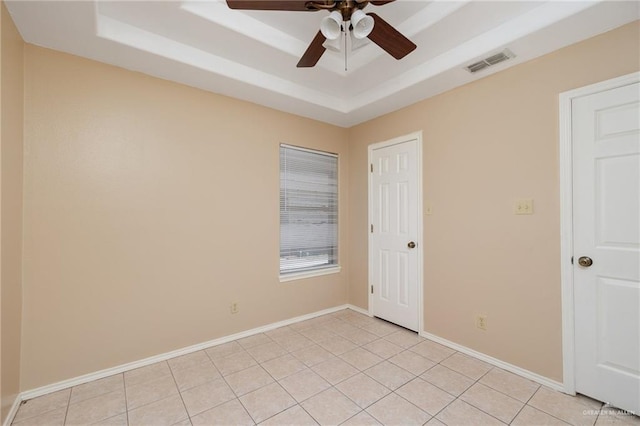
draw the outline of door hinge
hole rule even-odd
[[[574,262],[574,258],[572,255],[571,259],[571,263],[573,266]]]
[[[371,287],[371,294],[374,294],[374,288],[372,284]]]
[[[374,229],[374,227],[372,223],[370,226],[370,232],[373,233]]]
[[[370,170],[372,174],[373,172],[373,164],[370,164]]]

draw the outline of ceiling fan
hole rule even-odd
[[[324,45],[326,40],[337,39],[341,33],[349,32],[358,39],[367,38],[398,60],[404,57],[415,49],[416,45],[375,13],[369,13],[365,14],[362,10],[370,3],[375,6],[382,6],[395,0],[226,0],[228,7],[232,9],[313,12],[321,10],[329,11],[330,15],[324,18],[320,29],[308,47],[296,67],[314,67],[326,49]]]

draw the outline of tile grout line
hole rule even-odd
[[[239,396],[238,396],[233,388],[229,384],[225,377],[215,364],[215,362],[208,352],[205,349],[204,351],[206,355],[220,374],[221,378],[227,386],[231,391],[235,398],[249,417],[253,420],[253,419],[248,412],[240,400]],[[225,401],[196,414],[192,417],[195,417],[229,402],[234,400],[232,398],[231,400]],[[191,422],[191,416],[187,409],[187,413],[189,416]],[[242,349],[246,352],[246,350],[238,343]],[[232,353],[227,356],[235,355],[235,353]],[[231,342],[238,342],[236,340]],[[234,372],[229,374],[235,374]]]
[[[528,403],[538,391],[540,389],[541,385],[538,385],[538,386],[534,392],[531,395],[520,409],[513,418],[510,423],[511,424],[520,414],[524,409],[524,408],[528,406]]]
[[[539,408],[529,404],[528,402],[542,389],[545,388],[542,384],[539,387],[529,400],[526,405],[527,405],[532,408],[552,417],[568,425],[572,424],[568,421],[564,420],[549,412],[542,408]],[[597,423],[597,417],[593,424]],[[553,391],[552,389],[549,390]]]
[[[271,378],[273,382],[245,394],[246,395],[256,391],[272,384],[276,384],[285,391],[290,398],[297,403],[297,400],[291,395],[289,393],[273,376],[269,371],[262,366],[262,363],[258,362],[255,358],[252,357],[258,364]],[[284,409],[264,419],[260,423],[261,423],[283,412],[292,407],[292,406]],[[253,420],[256,425],[259,424],[254,417],[249,412],[248,414]],[[248,410],[244,405],[242,401],[238,398],[240,402],[243,406],[248,413]],[[271,359],[263,361],[268,363]],[[279,345],[276,341],[275,343]],[[272,359],[279,358],[277,357]],[[286,353],[289,354],[289,352]]]
[[[27,404],[31,399],[27,400],[22,400],[19,405],[19,407],[10,425],[11,426],[21,426],[20,423],[25,423],[27,420],[44,415],[63,408],[62,406],[44,411],[38,414],[32,415],[23,419],[16,421],[17,415],[21,407]],[[65,418],[66,422],[66,411],[68,411],[71,396],[70,395],[66,405]],[[72,388],[68,388],[69,390]],[[64,390],[66,389],[61,389]]]
[[[272,377],[285,392],[295,401],[297,405],[309,415],[316,423],[320,424],[318,419],[317,419],[302,406],[302,402],[298,402],[289,392],[286,388],[280,384],[278,380]],[[304,401],[306,401],[326,391],[327,390],[332,388],[342,394],[339,389],[335,388],[335,386],[327,381],[327,383],[329,383],[330,387],[321,391],[316,394],[311,396]],[[298,360],[300,362],[309,370],[316,374],[324,380],[326,381],[326,379],[318,374],[317,372],[310,367],[305,365],[302,361]],[[293,374],[284,377],[281,379],[283,379],[297,373],[293,373]],[[334,354],[331,354],[337,358],[339,358],[339,356],[338,356]],[[360,408],[353,400],[352,402],[359,408]],[[271,418],[281,413],[274,414],[276,415],[269,417]],[[292,353],[290,353],[293,357],[297,359]],[[292,407],[290,407],[282,411],[283,412],[290,408]],[[337,320],[342,321],[341,319],[337,319]],[[350,400],[346,395],[344,396],[346,397]],[[270,374],[268,371],[266,373]],[[357,413],[353,415],[357,415]],[[265,419],[265,421],[267,420],[269,419]],[[326,351],[326,348],[322,348],[325,349]],[[347,361],[342,360],[345,362]],[[347,418],[345,421],[348,420]],[[345,422],[340,422],[343,423]]]
[[[252,392],[256,391],[265,387],[272,383],[266,384],[255,389],[240,396],[236,392],[233,388],[228,382],[225,376],[218,370],[220,373],[222,378],[230,389],[245,412],[253,422],[253,423],[257,425],[257,423],[240,398]],[[236,340],[235,341],[242,349],[256,364],[259,367],[273,378],[261,365],[255,358],[248,350],[250,348],[246,348]],[[255,366],[251,366],[244,369],[229,374],[226,376],[239,373]],[[229,402],[230,401],[226,401],[225,403],[219,404],[204,411],[205,412]],[[275,342],[268,335],[267,337],[273,342]],[[259,345],[255,345],[251,347],[261,346]],[[207,356],[211,359],[211,358],[207,352]],[[212,362],[215,366],[215,363],[212,359]]]
[[[357,404],[357,402],[352,400],[349,396],[345,394],[338,388],[336,386],[347,381],[356,375],[351,376],[332,386],[335,389],[356,405],[361,410],[344,421],[343,423],[356,416],[361,412],[365,412],[377,420],[380,420],[365,410],[378,402],[392,394],[394,394],[403,399],[414,406],[419,410],[426,413],[431,418],[430,414],[426,412],[422,409],[404,398],[400,395],[396,393],[396,390],[403,386],[420,377],[389,360],[400,353],[408,351],[408,349],[389,341],[385,337],[395,333],[393,332],[381,337],[376,335],[377,339],[367,343],[360,345],[352,341],[351,342],[359,346],[351,350],[354,350],[359,348],[368,352],[381,358],[382,360],[369,367],[365,370],[361,370],[354,366],[359,372],[355,374],[362,374],[379,384],[389,391],[389,393],[368,405],[369,406],[363,408]],[[395,390],[389,388],[385,385],[369,375],[365,371],[381,364],[385,361],[405,371],[413,376],[413,378],[401,385]],[[389,343],[402,348],[402,351],[387,358],[384,358],[365,347],[366,345],[378,341],[383,340]],[[410,347],[416,346],[414,344]],[[338,357],[342,359],[339,355]]]
[[[460,395],[461,396],[466,392],[474,385],[478,382],[479,379],[478,379],[470,385],[458,395],[456,396],[442,389],[435,385],[433,385],[450,395],[454,397],[454,399],[435,414],[433,417],[434,418],[457,400],[459,400],[464,403],[469,404],[465,401],[460,399]],[[435,365],[440,365],[443,367],[462,375],[463,376],[472,380],[474,380],[468,376],[465,375],[438,363],[438,364]],[[443,361],[449,358],[458,352],[457,351],[453,354],[452,354],[448,357],[442,360]],[[470,404],[469,405],[475,408],[478,408]],[[435,419],[439,421],[441,420],[437,419]],[[484,377],[484,374],[483,376],[480,377]],[[489,372],[485,373],[486,374]]]
[[[126,385],[124,376],[124,372],[119,374],[123,375],[122,376],[123,387],[124,391],[125,403],[125,416],[126,414],[127,425],[129,425],[129,410],[127,396]]]
[[[172,374],[168,374],[168,375],[156,377],[133,385],[130,387],[136,387],[145,385],[151,382],[157,381],[166,377],[168,378],[170,375],[174,380],[175,385],[175,378],[173,378]],[[132,412],[140,408],[145,407],[156,402],[164,400],[173,397],[170,395],[154,400],[150,401],[131,409]],[[128,403],[125,398],[127,406],[127,420],[128,418]],[[176,383],[176,388],[180,394],[180,392]],[[126,392],[126,381],[125,383],[125,394]],[[158,363],[166,362],[167,361],[162,361]],[[116,391],[111,391],[107,393],[115,392]],[[93,397],[89,399],[97,398],[98,397]],[[125,374],[123,373],[117,373],[120,374]],[[144,366],[140,368],[145,368]],[[105,395],[107,394],[102,394]],[[114,417],[116,416],[111,416]]]
[[[435,418],[435,415],[432,415],[428,412],[420,407],[419,407],[414,403],[406,398],[400,394],[397,393],[397,390],[401,388],[399,386],[399,388],[393,391],[392,392],[392,393],[406,401],[417,408],[421,411],[425,413],[430,417],[425,423],[429,421],[433,418]],[[416,376],[415,378],[401,386],[402,387],[411,382],[419,378],[419,376]],[[445,407],[449,405],[450,403],[445,406]]]
[[[91,382],[87,383],[94,383],[108,378],[117,377],[122,375],[122,389],[111,389],[102,393],[81,400],[76,402],[75,404],[80,404],[103,397],[118,392],[122,390],[124,398],[125,404],[125,411],[114,414],[96,421],[93,424],[116,417],[126,413],[127,415],[127,423],[128,421],[128,404],[126,398],[126,388],[124,380],[124,373],[119,373]],[[70,388],[71,390],[71,395],[72,397],[75,386]],[[71,405],[72,405],[69,401],[69,409]],[[66,423],[66,416],[65,418],[65,425]],[[78,386],[85,385],[83,384]]]
[[[69,396],[66,409],[65,412],[65,416],[63,421],[63,425],[66,425],[68,413],[70,408],[71,402],[71,397],[73,392],[73,388],[71,388],[69,394]]]
[[[459,398],[481,380],[485,376],[496,367],[492,367],[483,374],[457,396],[451,394],[443,389],[442,390],[448,394],[454,396],[454,400],[453,400],[436,413],[433,417],[434,418],[452,404],[457,400],[470,406],[494,418],[500,422],[503,423],[501,420],[470,403]],[[443,367],[462,375],[463,376],[472,380],[474,379],[464,374],[451,369],[444,365],[441,365]],[[440,362],[444,361],[459,352],[457,351],[452,354]],[[438,363],[438,366],[442,363]],[[470,357],[474,359],[476,358]],[[435,419],[439,421],[439,419]]]
[[[107,395],[115,393],[121,389],[112,389],[107,391],[81,400],[76,402],[75,405],[80,404],[103,397]],[[65,414],[64,424],[66,425],[68,414],[71,407],[71,398],[73,394],[73,389],[76,387],[75,386],[68,388],[70,392],[69,399],[67,404],[67,408]],[[95,423],[115,417],[124,413],[120,412],[111,416],[103,418],[93,423]],[[124,386],[124,377],[123,379],[123,393],[125,396],[125,410],[126,408],[126,389]],[[55,410],[50,410],[39,415],[38,416],[49,413]],[[120,373],[107,377],[115,377],[124,373]],[[106,378],[102,378],[95,381],[102,380]],[[92,383],[91,381],[87,383]]]
[[[163,361],[167,363],[167,367],[169,370],[172,378],[176,387],[176,389],[180,398],[184,409],[186,414],[187,414],[187,418],[191,424],[191,418],[187,409],[186,405],[182,396],[182,393],[179,387],[173,371],[172,369],[167,360],[167,361]],[[166,398],[164,399],[170,398],[170,396]]]
[[[339,393],[344,396],[350,401],[357,407],[359,408],[359,411],[352,416],[344,420],[341,424],[347,421],[351,418],[366,410],[361,408],[358,404],[341,391],[335,386],[346,381],[358,374],[364,374],[364,371],[360,370],[357,367],[353,366],[359,372],[335,384],[329,383],[330,387],[321,391],[316,394],[309,397],[305,401],[310,399],[319,394],[325,392],[330,389],[333,389]],[[335,335],[339,336],[357,346],[356,347],[345,352],[341,354],[336,354],[330,351],[329,351],[317,342],[313,343],[317,344],[325,350],[326,350],[335,358],[341,360],[346,363],[350,365],[352,364],[346,362],[346,360],[342,359],[341,355],[350,351],[350,350],[354,350],[358,348],[363,348],[364,350],[368,350],[361,346],[345,337],[338,334]],[[295,405],[298,405],[302,409],[313,419],[317,422],[319,421],[301,405],[303,403],[298,402],[278,381],[265,369],[267,373],[271,375],[272,379],[291,397],[296,403]],[[275,414],[269,418],[275,417],[277,415],[293,407],[289,407],[281,412]],[[316,374],[319,374],[312,368],[305,365],[308,370],[310,370]],[[347,322],[338,318],[337,317],[336,321],[340,321],[345,323]],[[292,375],[296,373],[283,377],[283,379]],[[326,381],[325,377],[319,376],[324,380]],[[289,353],[297,359],[290,351]],[[321,341],[329,340],[327,339],[319,340]],[[385,360],[383,359],[380,363],[381,363]],[[375,340],[381,340],[379,338]],[[324,360],[320,363],[325,362]],[[374,365],[378,365],[379,363]],[[383,387],[385,386],[381,384]],[[265,421],[269,419],[265,419]],[[322,328],[323,327],[321,323]],[[374,366],[370,367],[371,368]],[[371,405],[374,403],[370,404]]]
[[[513,421],[513,417],[508,423],[504,422],[493,414],[487,412],[483,409],[477,406],[470,402],[460,399],[460,396],[464,395],[468,390],[476,384],[480,384],[486,386],[479,381],[484,377],[491,371],[498,367],[492,366],[489,370],[480,376],[473,384],[462,393],[460,395],[457,399],[465,403],[494,418],[500,422],[504,424],[509,424]],[[495,391],[493,388],[489,387],[491,389]],[[469,358],[476,359],[471,357]]]
[[[525,402],[514,397],[506,393],[487,384],[479,382],[479,378],[478,383],[491,389],[518,402],[523,403],[527,405],[529,400],[531,399],[542,385],[541,385],[534,382],[531,382],[536,384],[536,389],[532,394],[527,400],[527,402]],[[492,369],[493,371],[493,368],[500,368],[498,367],[493,367]],[[484,377],[486,374],[482,376]],[[516,376],[520,378],[520,377],[516,375]],[[502,370],[505,371],[507,370]],[[529,379],[524,379],[527,380]]]
[[[255,422],[253,418],[244,405],[240,399],[240,397],[229,383],[224,375],[223,376],[221,372],[221,376],[229,388],[244,411],[255,424]],[[220,406],[228,402],[227,400],[226,402],[222,403],[203,411],[203,413],[208,411]],[[242,345],[238,343],[245,352],[253,359],[253,357],[246,350]],[[229,375],[238,373],[252,367],[247,368],[230,374]],[[265,386],[263,386],[256,389],[260,389]]]
[[[365,371],[376,366],[381,364],[387,360],[374,353],[364,346],[384,338],[379,336],[356,325],[356,327],[377,337],[372,341],[363,344],[359,344],[351,340],[347,337],[340,335],[343,338],[356,345],[356,347],[339,355],[333,355],[335,356],[353,367],[359,372],[335,384],[331,384],[331,387],[352,402],[355,406],[359,408],[358,412],[344,420],[339,424],[343,424],[363,412],[375,419],[377,421],[378,419],[365,410],[394,392],[383,384],[366,374]],[[347,395],[340,390],[337,386],[338,385],[345,382],[359,374],[362,374],[379,384],[389,391],[389,393],[368,405],[367,407],[363,408]],[[357,367],[352,365],[340,356],[351,351],[360,348],[382,359],[365,370],[361,370]],[[343,320],[346,324],[348,322]],[[314,418],[314,420],[318,420]]]

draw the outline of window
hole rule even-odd
[[[281,279],[286,280],[287,277],[328,272],[328,268],[336,268],[338,260],[338,159],[336,154],[310,150],[281,144],[280,149],[280,269]]]

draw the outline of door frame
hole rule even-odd
[[[415,249],[417,250],[417,286],[418,308],[418,335],[424,334],[424,315],[423,306],[424,302],[423,287],[423,272],[424,256],[423,245],[424,241],[423,224],[424,219],[423,214],[423,186],[422,129],[415,132],[388,140],[368,145],[368,162],[367,166],[368,184],[368,222],[366,226],[368,238],[367,252],[368,274],[367,288],[368,298],[368,312],[369,316],[374,316],[373,307],[373,298],[370,290],[371,286],[371,279],[373,272],[373,265],[371,261],[371,253],[372,235],[369,229],[373,219],[372,175],[369,168],[372,163],[374,150],[410,141],[415,139],[417,143],[417,215],[418,221],[417,228],[417,233],[418,243]]]
[[[575,333],[574,288],[573,265],[570,261],[573,255],[573,205],[572,128],[572,101],[577,98],[629,85],[640,81],[640,71],[561,93],[559,97],[559,145],[560,187],[560,242],[562,327],[563,378],[564,392],[572,395],[576,395],[575,382]]]

